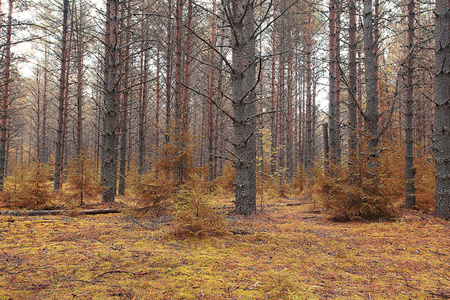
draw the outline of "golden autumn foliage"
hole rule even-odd
[[[52,175],[52,169],[50,165],[45,165],[38,163],[33,163],[27,166],[14,166],[11,176],[8,176],[5,182],[3,191],[0,194],[0,202],[5,206],[11,208],[36,209],[44,209],[53,206],[52,201],[54,199],[51,193],[51,185],[48,180]]]
[[[365,220],[396,219],[400,216],[399,209],[401,201],[404,201],[404,177],[403,172],[404,166],[394,162],[396,159],[393,151],[388,151],[379,159],[379,166],[377,169],[377,176],[370,176],[364,160],[358,161],[359,171],[355,174],[356,180],[352,180],[349,175],[348,170],[337,166],[329,165],[330,170],[327,174],[318,169],[316,171],[314,191],[319,201],[324,207],[328,209],[335,220],[342,221],[356,220],[360,219]]]
[[[168,204],[168,199],[174,196],[176,184],[171,181],[163,179],[155,179],[154,174],[148,174],[136,178],[136,181],[131,183],[131,187],[133,194],[137,197],[136,201],[140,207],[144,208],[144,211],[148,212],[149,211],[154,212],[158,214],[165,210]]]
[[[172,217],[172,234],[177,237],[185,237],[196,236],[200,237],[209,236],[217,236],[227,233],[225,217],[217,213],[209,203],[208,196],[200,192],[193,188],[188,188],[184,187],[177,191],[176,195],[171,199],[170,210]]]
[[[95,163],[92,155],[88,153],[83,153],[74,160],[69,160],[67,171],[67,176],[66,181],[69,185],[67,189],[72,199],[80,199],[80,205],[83,205],[83,199],[87,196],[93,197],[98,195],[102,193],[104,189],[101,183],[100,175],[95,168]]]
[[[422,157],[416,160],[416,171],[415,180],[417,205],[416,205],[418,209],[426,213],[434,212],[435,200],[435,179],[434,181],[435,174],[435,170],[434,161],[432,157]]]

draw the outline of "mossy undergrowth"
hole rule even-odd
[[[121,215],[16,217],[0,216],[0,299],[263,299],[431,299],[450,296],[450,248],[449,223],[418,212],[407,211],[403,218],[394,222],[364,223],[360,222],[340,223],[331,222],[326,215],[312,211],[312,204],[293,206],[272,206],[253,216],[241,217],[230,214],[227,218],[229,234],[218,236],[193,237],[181,239],[174,237],[168,224]]]

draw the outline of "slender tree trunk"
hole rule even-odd
[[[215,179],[214,166],[214,148],[213,144],[214,140],[214,122],[213,107],[214,95],[215,73],[215,50],[211,48],[210,58],[211,68],[210,66],[209,85],[209,99],[207,109],[207,121],[208,127],[207,131],[208,141],[208,159],[209,177],[210,181]],[[216,2],[217,1],[213,0],[213,11],[214,15],[212,17],[211,41],[211,45],[215,47],[216,41],[216,18],[215,14],[216,8]]]
[[[102,138],[103,118],[102,107],[100,104],[96,106],[95,113],[95,117],[96,137],[94,153],[96,164],[96,170],[98,171],[100,168],[101,160],[100,156],[101,152]],[[102,98],[102,94],[104,94],[105,88],[102,89],[101,79],[99,75],[99,77],[97,81],[97,86],[96,95],[97,99],[101,99]],[[106,74],[104,71],[104,78],[106,78]],[[100,64],[100,62],[97,63]],[[106,50],[105,53],[106,55]]]
[[[355,102],[357,99],[357,67],[356,54],[357,50],[356,29],[357,31],[356,22],[356,15],[357,13],[355,0],[349,0],[349,90],[348,111],[348,121],[350,133],[349,136],[349,158],[348,162],[349,168],[349,177],[352,182],[356,182],[356,177],[357,153],[358,153],[357,146],[357,106]]]
[[[336,93],[336,109],[335,113],[336,123],[336,161],[340,164],[342,160],[342,154],[341,131],[341,87],[340,83],[341,83],[342,74],[340,66],[341,62],[341,47],[340,43],[341,39],[341,22],[342,4],[339,0],[336,3],[336,56],[335,60],[336,68],[335,89]]]
[[[40,88],[41,84],[41,76],[40,69],[36,67],[36,76],[37,94],[36,96],[37,100],[36,121],[36,158],[38,162],[39,164],[41,160],[41,92]]]
[[[337,19],[336,13],[337,5],[337,0],[330,0],[329,5],[329,19],[330,17],[329,26],[329,62],[330,66],[329,89],[329,131],[330,161],[333,165],[338,163],[338,127],[339,125],[337,117],[337,92],[336,88],[338,87],[337,82],[338,78],[337,73],[338,73],[337,66],[337,44],[339,41],[337,38]]]
[[[235,209],[237,213],[247,215],[256,211],[256,140],[255,136],[256,126],[256,107],[255,94],[256,74],[255,51],[255,37],[253,34],[255,26],[254,15],[254,2],[245,0],[232,0],[229,6],[225,6],[231,27],[234,32],[234,37],[232,43],[232,60],[233,72],[231,77],[232,81],[234,121],[233,119],[234,137],[234,154],[236,155],[235,168],[235,191],[236,195],[235,204]]]
[[[312,113],[311,111],[312,117],[312,134],[311,132],[312,138],[311,136],[312,142],[312,158],[311,156],[313,167],[314,167],[316,156],[316,127],[317,119],[316,102],[317,82],[317,81],[314,70],[313,68],[312,73]]]
[[[165,126],[166,124],[165,133],[165,142],[166,144],[170,142],[170,138],[169,131],[170,133],[171,115],[171,103],[172,81],[172,51],[172,20],[171,22],[172,14],[172,0],[168,0],[168,12],[169,14],[167,24],[167,42],[166,65],[166,115]]]
[[[375,71],[375,85],[377,93],[378,95],[379,87],[379,54],[378,56],[379,40],[380,36],[379,29],[379,9],[380,3],[379,5],[379,0],[374,0],[374,4],[373,23],[373,44]]]
[[[294,37],[295,29],[291,29],[289,51],[289,60],[288,64],[287,81],[287,118],[286,122],[287,127],[286,140],[286,169],[288,181],[292,178],[294,173],[293,162],[293,135],[292,137],[293,129],[293,94],[292,90],[293,84],[293,59],[294,55],[293,51],[295,42]]]
[[[189,91],[190,77],[190,69],[191,47],[191,37],[192,35],[190,30],[188,30],[186,36],[186,43],[185,66],[185,81],[184,94],[183,92],[184,99],[182,103],[182,108],[183,116],[182,121],[183,125],[183,129],[187,132],[189,131],[189,105],[190,95]],[[192,27],[192,0],[188,0],[188,6],[187,25],[188,29]]]
[[[145,42],[142,42],[142,48],[141,63],[143,64],[141,69],[143,69],[141,81],[141,95],[139,107],[139,113],[138,136],[138,148],[139,153],[138,158],[138,171],[139,175],[143,175],[146,171],[146,136],[145,131],[147,108],[147,91],[148,69],[148,50],[146,50],[147,47]]]
[[[62,125],[61,146],[60,169],[60,188],[62,188],[63,181],[64,177],[64,170],[67,166],[68,152],[67,137],[68,115],[69,93],[69,84],[70,66],[72,50],[72,44],[74,28],[75,2],[74,0],[72,3],[72,9],[69,33],[67,48],[66,69],[64,105],[63,120]]]
[[[63,23],[61,45],[61,66],[59,82],[59,94],[58,117],[58,125],[56,141],[55,158],[54,185],[54,190],[59,190],[61,187],[61,175],[63,167],[61,163],[63,156],[63,148],[64,112],[65,105],[66,101],[65,97],[66,83],[67,85],[66,78],[67,56],[68,51],[67,46],[68,16],[69,6],[69,0],[64,0],[63,5]]]
[[[158,44],[157,48],[156,77],[156,101],[155,132],[155,146],[159,151],[160,143],[160,110],[161,94],[160,73],[160,49]],[[158,178],[159,172],[158,164],[156,164],[155,173],[155,177]],[[156,157],[156,161],[160,158]]]
[[[182,127],[183,125],[183,116],[184,114],[182,110],[183,100],[182,77],[182,42],[183,26],[182,22],[183,12],[183,0],[176,0],[176,13],[175,17],[176,21],[176,38],[175,76],[175,87],[174,91],[175,101],[175,119],[173,131],[175,138],[175,144],[177,148],[176,157],[179,157],[176,162],[173,169],[174,178],[181,184],[184,183],[184,174],[183,165],[184,155],[181,154],[184,151],[183,146],[186,133]]]
[[[264,110],[264,79],[262,73],[259,84],[259,106],[258,113],[261,114],[258,119],[258,151],[260,158],[258,162],[259,164],[259,171],[261,183],[260,185],[263,186],[264,180],[264,148],[263,141],[264,137],[263,133],[264,125],[264,117],[262,114]],[[259,39],[259,55],[262,56],[263,50],[263,39],[261,36]]]
[[[450,0],[436,0],[435,20],[436,24],[435,36],[436,50],[435,77],[435,99],[436,107],[435,142],[434,146],[436,161],[436,167],[435,178],[436,182],[435,191],[435,209],[437,217],[448,219],[450,218],[450,127],[450,32]]]
[[[76,146],[76,158],[80,157],[82,155],[83,147],[83,85],[84,83],[83,78],[84,72],[83,68],[84,62],[84,52],[83,21],[83,14],[82,1],[80,0],[79,3],[79,16],[76,23],[77,41],[77,124],[76,129],[77,133]]]
[[[104,111],[103,145],[102,152],[101,180],[104,188],[103,199],[104,202],[114,202],[116,191],[117,155],[116,145],[117,143],[116,135],[117,125],[118,86],[119,47],[118,42],[119,31],[118,22],[118,14],[119,0],[107,0],[107,15],[106,50],[108,54],[105,58],[106,76],[105,104]]]
[[[378,161],[378,143],[379,139],[378,134],[378,96],[376,84],[375,57],[373,37],[372,0],[364,0],[364,26],[363,30],[364,34],[364,54],[365,70],[366,94],[365,130],[369,137],[368,144],[368,159],[369,177],[375,177],[377,173]]]
[[[122,109],[121,113],[122,119],[121,125],[120,148],[119,175],[119,181],[118,194],[123,196],[125,193],[126,165],[127,161],[127,149],[128,127],[128,110],[129,84],[129,74],[130,58],[129,60],[130,52],[130,34],[131,16],[127,13],[130,8],[130,0],[123,3],[122,13],[126,20],[125,47],[124,52],[125,60],[123,68],[124,68],[123,79]]]
[[[48,51],[46,46],[45,48],[45,52],[44,77],[43,96],[42,121],[42,155],[41,162],[45,164],[48,162],[48,153],[47,132],[47,108],[48,104],[47,93],[47,86],[48,82],[47,73]]]
[[[283,182],[285,174],[284,170],[285,148],[285,142],[284,138],[285,132],[285,111],[286,113],[285,104],[285,62],[286,57],[285,53],[285,30],[286,32],[285,16],[280,17],[280,34],[279,49],[280,53],[278,71],[279,69],[278,78],[279,76],[278,89],[278,98],[277,109],[279,113],[277,113],[278,117],[277,124],[278,133],[277,131],[278,143],[278,169],[279,185],[281,189]]]
[[[307,143],[306,152],[306,169],[308,173],[308,177],[312,176],[311,175],[311,170],[313,166],[312,155],[312,114],[311,103],[312,98],[311,87],[312,83],[311,60],[311,0],[309,0],[307,5],[307,26],[306,49],[306,83],[307,87],[306,104],[306,139]]]
[[[413,107],[414,103],[413,94],[413,73],[414,55],[413,51],[414,37],[414,30],[415,8],[414,0],[409,0],[408,7],[408,43],[407,47],[408,51],[407,56],[406,87],[407,91],[406,96],[406,109],[405,116],[406,120],[405,137],[405,180],[406,204],[406,208],[412,209],[416,205],[415,188],[414,150],[413,129]]]
[[[276,34],[275,25],[278,23],[275,21],[273,26],[272,39],[272,61],[271,68],[272,66],[271,73],[271,108],[273,112],[270,116],[271,120],[271,135],[272,140],[271,145],[270,170],[271,175],[273,180],[273,176],[275,175],[277,163],[277,147],[278,147],[277,143],[278,139],[277,132],[278,132],[277,127],[276,117],[278,114],[278,112],[274,112],[277,110],[275,94],[276,80]],[[275,18],[276,10],[274,5],[274,16]]]
[[[323,136],[323,152],[324,166],[324,170],[326,174],[329,170],[329,144],[328,127],[328,123],[324,123],[322,124]]]
[[[5,56],[4,79],[3,87],[2,108],[2,121],[1,125],[0,148],[0,192],[3,188],[6,175],[7,165],[7,153],[6,151],[7,145],[8,121],[7,123],[8,115],[9,86],[10,80],[11,49],[12,23],[12,12],[13,0],[9,0],[9,4],[7,30],[6,44],[5,49]]]

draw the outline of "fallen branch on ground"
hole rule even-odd
[[[17,210],[19,211],[0,211],[0,215],[17,216],[33,216],[54,215],[58,215],[70,213],[74,212],[76,211],[70,210],[31,210],[23,211]],[[90,209],[82,210],[78,212],[77,210],[77,213],[89,215],[103,214],[114,213],[119,213],[121,209],[115,208],[107,208],[105,209]]]

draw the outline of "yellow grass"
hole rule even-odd
[[[402,219],[396,222],[364,223],[333,223],[319,210],[313,210],[312,204],[293,206],[269,206],[256,215],[248,217],[227,215],[229,234],[219,237],[177,239],[170,234],[170,223],[166,219],[150,220],[121,215],[16,217],[0,216],[0,299],[440,299],[439,295],[450,297],[450,223],[416,212],[407,212]]]

